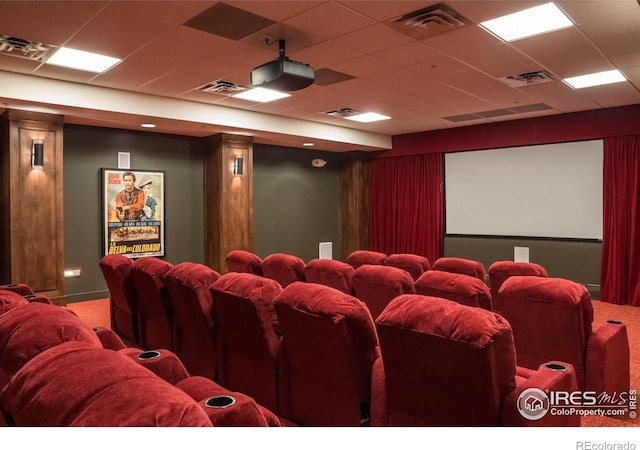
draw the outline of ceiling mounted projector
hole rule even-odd
[[[285,40],[279,40],[279,57],[275,60],[264,64],[252,70],[250,74],[250,82],[253,87],[261,87],[283,91],[294,91],[302,89],[309,86],[314,82],[315,76],[314,68],[305,63],[294,61],[285,56]]]

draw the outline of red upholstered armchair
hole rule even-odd
[[[422,275],[415,283],[415,292],[420,295],[438,297],[448,299],[464,305],[478,307],[491,311],[492,309],[492,302],[491,293],[486,283],[478,278],[458,273],[447,272],[438,270],[430,270]]]
[[[165,274],[173,267],[172,263],[153,257],[143,257],[134,261],[131,268],[131,278],[137,295],[138,309],[138,326],[141,346],[146,349],[164,349],[173,350],[172,334],[173,324],[173,312],[169,294],[164,281]]]
[[[165,275],[165,282],[168,289],[172,305],[174,321],[174,351],[187,368],[190,374],[207,377],[213,380],[217,380],[217,328],[214,317],[213,302],[209,290],[209,286],[220,277],[219,273],[205,265],[191,262],[183,262],[172,267]]]
[[[278,388],[277,377],[280,346],[279,327],[273,304],[274,299],[282,292],[282,287],[274,280],[247,273],[227,273],[213,283],[210,287],[218,329],[219,342],[218,357],[219,384],[231,390],[242,392],[252,397],[260,404],[274,412],[278,412]]]
[[[498,294],[502,305],[501,313],[512,325],[519,366],[534,367],[543,360],[555,359],[567,362],[575,367],[579,389],[611,394],[629,391],[630,373],[629,345],[626,326],[620,321],[610,321],[593,330],[593,309],[589,293],[583,285],[564,279],[520,276],[509,278],[502,286]]]
[[[490,287],[493,301],[493,307],[496,312],[500,313],[501,309],[500,300],[498,293],[503,283],[511,276],[525,276],[548,277],[548,274],[545,268],[536,263],[505,261],[495,261],[489,268]]]
[[[27,296],[34,295],[33,291],[28,284],[21,283],[19,284],[13,283],[8,284],[0,285],[0,290],[9,290],[19,294],[22,296]]]
[[[320,284],[332,287],[350,295],[354,294],[353,278],[354,272],[354,268],[348,264],[337,260],[327,259],[313,259],[307,263],[304,269],[306,281]]]
[[[415,293],[415,289],[414,282],[410,274],[404,270],[395,267],[382,265],[370,265],[366,264],[356,268],[353,278],[356,297],[365,303],[374,319],[378,316],[392,299],[401,294],[410,293]]]
[[[367,250],[356,250],[348,255],[346,262],[356,269],[362,265],[369,264],[376,265],[382,265],[388,256],[384,253]]]
[[[483,264],[478,261],[464,258],[454,257],[441,257],[434,262],[432,268],[436,270],[462,274],[475,277],[479,279],[486,284],[486,272]]]
[[[250,273],[262,276],[262,272],[261,265],[262,261],[260,257],[251,252],[243,250],[233,250],[228,253],[225,258],[225,262],[227,267],[227,271],[229,272]]]
[[[400,268],[408,272],[414,280],[415,280],[426,271],[431,269],[430,261],[426,257],[418,255],[405,253],[390,254],[385,260],[383,264],[389,266]]]
[[[274,280],[280,283],[283,288],[296,281],[305,281],[305,276],[304,272],[305,264],[303,260],[293,255],[282,253],[274,253],[264,258],[261,265],[263,276]]]
[[[138,313],[137,294],[130,276],[131,268],[134,261],[122,255],[113,254],[104,256],[99,262],[99,266],[102,272],[110,294],[110,310],[111,328],[121,337],[131,342],[141,344],[138,328]]]
[[[25,364],[12,378],[0,395],[0,406],[9,423],[18,426],[48,426],[53,427],[76,426],[92,427],[155,426],[169,427],[184,426],[212,426],[211,421],[205,411],[189,394],[165,381],[149,370],[122,354],[82,342],[73,341],[60,344],[40,353]]]
[[[368,422],[371,387],[371,367],[379,357],[377,338],[373,321],[365,305],[356,298],[327,286],[314,283],[296,282],[287,287],[275,300],[274,304],[282,332],[282,366],[279,374],[280,392],[279,415],[302,425],[319,426],[357,426]]]
[[[542,366],[536,370],[517,368],[512,332],[508,322],[498,314],[479,308],[466,306],[441,298],[407,294],[394,299],[376,321],[382,357],[374,366],[372,384],[372,426],[477,426],[500,425],[579,426],[579,416],[559,416],[548,414],[536,421],[528,420],[518,412],[518,396],[528,388],[575,391],[576,387],[575,373],[570,365]]]

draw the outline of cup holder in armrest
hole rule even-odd
[[[30,294],[32,295],[25,295],[24,298],[30,302],[31,301],[36,298],[36,295]]]
[[[567,370],[567,366],[557,363],[547,363],[543,365],[546,368],[550,370],[557,371],[565,371]]]
[[[96,332],[100,331],[100,328],[98,327],[94,327],[93,326],[92,331]]]
[[[606,323],[611,324],[618,325],[622,325],[623,323],[622,321],[616,320],[607,320]]]
[[[153,350],[149,350],[151,351],[145,351],[137,355],[137,359],[140,360],[150,360],[158,358],[161,356],[160,352]]]
[[[217,396],[211,397],[203,401],[206,407],[220,409],[229,407],[236,403],[236,399],[234,397],[227,395],[221,395]]]

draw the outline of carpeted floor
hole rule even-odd
[[[640,389],[640,307],[625,305],[616,305],[599,301],[594,301],[594,320],[593,325],[594,329],[608,320],[619,320],[625,323],[627,327],[630,349],[631,389]],[[110,327],[109,308],[109,299],[100,299],[68,304],[67,308],[73,310],[91,326],[97,326]],[[592,416],[582,418],[582,427],[619,427],[640,426],[640,418],[632,419],[622,419]]]

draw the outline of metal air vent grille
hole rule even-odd
[[[9,55],[33,60],[42,61],[51,48],[49,45],[42,43],[6,35],[0,35],[0,53],[7,54],[11,54]]]
[[[516,75],[509,76],[498,79],[512,87],[521,87],[555,81],[556,79],[551,73],[546,70],[539,70]]]
[[[231,82],[226,81],[222,80],[218,80],[201,87],[199,90],[210,93],[225,94],[232,94],[246,90],[248,88],[241,86],[237,85]]]
[[[392,28],[409,35],[417,39],[421,39],[456,29],[472,23],[467,18],[452,8],[442,3],[438,3],[430,6],[404,15],[390,20],[385,24]]]

